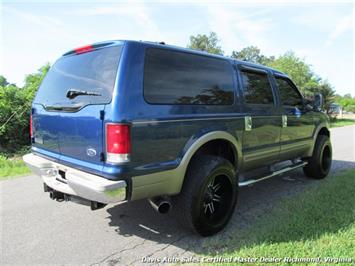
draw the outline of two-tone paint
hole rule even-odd
[[[269,165],[278,161],[310,156],[318,133],[322,130],[326,131],[329,124],[328,118],[324,114],[305,107],[298,114],[280,105],[279,93],[275,81],[275,75],[286,76],[282,73],[263,66],[187,49],[147,42],[117,41],[112,45],[124,45],[118,66],[116,80],[111,102],[107,104],[89,105],[76,112],[47,112],[41,104],[34,102],[33,107],[34,140],[32,149],[34,153],[66,165],[113,180],[125,179],[129,187],[128,199],[138,199],[161,195],[172,195],[180,192],[189,162],[198,149],[210,141],[223,140],[231,146],[236,159],[235,166],[239,173],[257,167]],[[143,90],[145,50],[149,48],[166,49],[212,57],[221,58],[229,63],[234,82],[234,104],[220,106],[214,105],[182,105],[148,104],[144,98]],[[132,153],[130,162],[118,165],[105,163],[105,139],[104,124],[113,122],[131,124]],[[274,104],[271,108],[251,107],[244,102],[240,72],[244,68],[267,73],[273,92]],[[88,154],[90,148],[92,153]]]

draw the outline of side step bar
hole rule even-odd
[[[256,179],[251,179],[240,182],[239,181],[239,186],[241,187],[243,186],[247,186],[256,183],[260,181],[265,180],[270,178],[284,173],[290,171],[294,170],[298,168],[303,167],[308,163],[306,162],[301,162],[284,168],[273,172],[270,174],[260,178]]]

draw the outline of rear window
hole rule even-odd
[[[39,89],[34,102],[42,104],[46,107],[54,105],[61,106],[80,105],[81,107],[90,104],[101,104],[110,103],[115,82],[119,59],[121,54],[122,46],[114,46],[112,47],[104,48],[81,54],[76,55],[64,56],[57,60],[45,77]],[[84,91],[96,94],[94,95],[79,95],[70,99],[66,95],[69,90]]]
[[[271,86],[268,79],[267,73],[263,73],[250,71],[242,70],[241,74],[242,78],[243,90],[244,95],[245,103],[250,104],[265,104],[269,105],[273,104],[273,96]]]
[[[234,101],[233,82],[232,69],[230,63],[224,60],[197,55],[160,49],[147,49],[145,58],[144,79],[144,97],[148,103],[157,104],[179,104],[212,105],[231,105]]]

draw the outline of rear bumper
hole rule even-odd
[[[23,160],[34,173],[40,176],[45,184],[52,189],[63,193],[80,197],[89,200],[107,204],[108,203],[114,203],[126,201],[127,197],[127,184],[124,180],[114,181],[103,178],[99,176],[84,172],[61,164],[56,163],[31,153],[23,156]],[[65,178],[60,175],[60,171],[65,173]]]

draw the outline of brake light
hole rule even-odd
[[[33,137],[33,128],[32,115],[30,115],[29,125],[30,135],[31,140]]]
[[[78,54],[79,54],[92,51],[93,50],[93,46],[91,45],[88,45],[74,49],[75,53]]]
[[[130,126],[125,124],[116,124],[110,123],[106,125],[106,161],[109,163],[119,163],[128,162],[130,158],[131,148]]]

